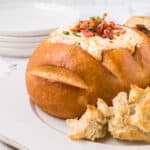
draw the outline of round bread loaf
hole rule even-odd
[[[111,105],[111,101],[113,97],[117,95],[118,92],[123,91],[128,92],[131,84],[135,84],[143,88],[150,85],[150,39],[145,35],[141,32],[136,30],[130,29],[137,35],[142,38],[141,39],[140,43],[136,43],[133,52],[128,48],[121,48],[118,46],[107,49],[104,50],[101,55],[101,59],[98,59],[93,55],[88,51],[81,46],[74,44],[70,44],[63,42],[52,42],[51,39],[52,39],[51,35],[44,41],[40,45],[34,52],[29,61],[26,71],[26,83],[28,92],[32,101],[36,103],[41,109],[49,114],[53,115],[60,118],[70,118],[79,117],[86,109],[87,104],[95,105],[97,100],[99,97],[105,100],[107,104]],[[91,36],[87,38],[90,40]],[[114,42],[111,39],[110,42]]]

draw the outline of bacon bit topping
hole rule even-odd
[[[113,39],[113,35],[112,32],[111,32],[107,29],[105,29],[103,34],[105,38],[109,38],[111,41]]]
[[[87,21],[80,21],[79,26],[80,26],[80,30],[84,30],[88,28],[89,24],[88,26],[89,22]]]
[[[80,25],[78,24],[74,26],[71,30],[73,32],[80,32]]]
[[[126,32],[126,30],[121,26],[116,24],[112,21],[108,22],[106,20],[107,13],[104,13],[102,17],[96,16],[98,17],[92,17],[88,20],[82,20],[71,29],[71,31],[75,33],[79,33],[81,32],[84,36],[89,37],[95,36],[96,35],[100,36],[104,38],[107,38],[111,40],[114,38],[114,35],[119,36],[121,35],[119,34],[125,34]]]
[[[95,33],[86,29],[85,30],[81,30],[81,33],[87,37],[91,37],[95,35]]]
[[[106,13],[104,13],[102,17],[102,20],[105,20],[108,14]]]
[[[97,34],[100,36],[102,36],[105,28],[106,28],[106,22],[104,20],[102,23],[97,26]]]
[[[119,30],[119,33],[122,34],[126,33],[126,30],[123,28]]]
[[[89,26],[95,28],[97,25],[97,21],[96,23],[95,19],[90,19],[89,22]]]

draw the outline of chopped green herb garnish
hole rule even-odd
[[[97,21],[99,25],[102,21],[101,17],[97,16]]]
[[[82,44],[79,42],[76,44],[79,46]]]
[[[71,34],[67,31],[63,31],[63,34],[67,35]]]
[[[111,33],[113,31],[112,28],[108,28],[108,29]]]
[[[77,37],[79,37],[81,36],[76,33],[78,32],[73,32],[72,34]]]
[[[101,17],[99,16],[97,16],[97,19],[101,19]]]
[[[89,18],[95,20],[95,17],[93,16]]]
[[[120,34],[116,34],[116,36],[120,36]]]
[[[93,31],[94,29],[94,27],[89,27],[88,30]]]
[[[120,26],[122,25],[118,24],[116,25]]]

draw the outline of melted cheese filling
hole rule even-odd
[[[135,46],[139,46],[142,42],[143,40],[141,36],[133,30],[129,28],[125,27],[126,33],[124,34],[120,34],[119,36],[115,35],[113,39],[111,40],[107,38],[103,38],[99,36],[87,37],[80,33],[77,34],[81,36],[79,37],[75,36],[71,30],[70,30],[72,26],[66,25],[62,25],[56,30],[52,33],[51,32],[49,41],[52,43],[63,43],[72,45],[73,44],[80,46],[82,49],[86,51],[94,57],[99,60],[101,60],[103,51],[108,50],[123,48],[129,49],[130,52],[133,53],[135,49]],[[62,32],[64,31],[68,31],[71,33],[68,35],[66,35]]]

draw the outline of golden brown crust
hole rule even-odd
[[[88,86],[85,83],[78,75],[71,71],[65,68],[57,66],[51,65],[42,65],[44,66],[39,66],[36,68],[35,68],[29,72],[28,73],[35,76],[42,78],[51,82],[56,82],[68,85],[79,88],[88,90]]]
[[[64,44],[53,44],[49,43],[48,39],[42,43],[39,48],[35,51],[30,60],[27,69],[26,78],[27,88],[32,100],[39,105],[42,109],[50,114],[63,118],[70,118],[80,116],[84,112],[86,108],[86,104],[95,104],[98,97],[102,97],[108,100],[112,98],[118,92],[120,88],[120,84],[117,80],[99,61],[95,59],[89,54],[78,47]],[[28,73],[34,69],[39,66],[43,66],[44,65],[54,65],[58,66],[63,67],[79,75],[83,80],[88,87],[88,91],[86,90],[67,85],[59,82],[48,82],[42,78],[36,77]],[[113,83],[108,87],[103,85]],[[108,103],[112,103],[109,100]]]
[[[72,118],[80,116],[85,110],[87,104],[91,104],[95,105],[98,97],[105,99],[108,104],[111,104],[111,99],[116,96],[119,91],[128,91],[130,87],[130,84],[136,84],[141,87],[144,87],[150,85],[150,42],[149,38],[145,35],[140,32],[139,33],[144,39],[143,43],[138,47],[136,47],[136,53],[133,55],[130,54],[128,50],[122,49],[107,51],[103,55],[103,61],[101,62],[97,60],[85,51],[78,47],[77,46],[58,43],[53,44],[49,42],[49,39],[46,39],[36,50],[31,57],[27,67],[26,74],[26,82],[28,91],[31,98],[34,102],[38,105],[46,112],[55,116],[62,118]],[[61,81],[52,81],[46,80],[42,77],[30,74],[34,69],[43,66],[55,66],[60,67],[73,73],[68,75],[69,80],[74,78],[74,76],[78,76],[78,80],[80,78],[88,88],[88,90],[85,88],[81,88],[78,86],[74,86],[67,84]]]

